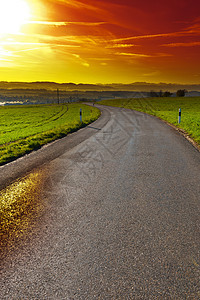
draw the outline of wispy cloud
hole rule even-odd
[[[0,58],[7,57],[11,57],[12,56],[12,52],[3,48],[4,47],[0,46]]]
[[[14,45],[16,46],[20,45],[18,46],[34,45],[46,45],[45,43],[41,43],[37,42],[34,43],[33,41],[33,43],[29,42],[25,42],[9,41],[2,41],[1,43],[0,41],[0,45],[3,46],[8,45],[6,46],[10,45]]]
[[[38,50],[41,48],[37,47],[39,48],[35,48],[23,49],[15,51],[12,51],[12,55],[15,53],[28,52]]]
[[[134,47],[139,45],[131,44],[123,44],[119,43],[121,44],[115,44],[106,46],[106,48],[110,49],[115,48],[129,48]]]
[[[100,11],[102,10],[100,9],[95,5],[87,4],[80,1],[74,0],[53,0],[53,2],[57,3],[61,3],[69,7],[74,7],[79,9],[82,8],[89,10],[95,11],[99,10]]]
[[[148,77],[156,76],[160,75],[160,71],[154,71],[152,72],[143,74],[143,76]]]
[[[192,33],[200,33],[200,21],[198,20],[196,21],[192,24],[192,25],[188,27],[188,31]]]
[[[24,41],[20,42],[14,41],[12,42],[7,41],[3,42],[0,42],[0,45],[3,46],[10,46],[21,47],[33,45],[42,47],[45,46],[43,47],[50,46],[60,47],[71,48],[79,48],[82,46],[78,45],[73,45],[62,43],[61,44],[57,43],[52,43],[51,41],[44,43],[46,42],[37,42],[33,43],[29,42],[22,42]]]
[[[118,52],[114,54],[124,56],[141,57],[152,57],[152,55],[143,54],[133,53]]]
[[[0,57],[0,61],[7,62],[12,62],[12,60],[10,59]]]
[[[182,31],[167,33],[150,34],[144,35],[132,36],[128,37],[113,39],[113,42],[119,42],[135,40],[144,39],[153,39],[158,38],[173,37],[177,37],[188,36],[198,34],[200,33],[200,26],[195,25],[195,26],[190,27],[187,29]]]
[[[105,57],[92,57],[94,58],[89,58],[89,60],[96,61],[100,61],[98,62],[105,61],[111,61],[115,58],[111,57],[113,58],[109,57],[111,58]]]
[[[58,21],[60,22],[52,21],[30,21],[26,23],[29,24],[36,24],[40,25],[57,26],[66,26],[70,25],[85,26],[98,26],[103,25],[108,23],[106,22],[66,22]]]
[[[108,64],[104,62],[102,62],[101,65],[103,66],[107,66]]]
[[[115,54],[123,56],[138,57],[138,58],[143,57],[147,57],[145,58],[152,57],[158,58],[161,57],[165,57],[172,56],[171,54],[167,53],[160,53],[150,54],[134,53],[120,52],[119,52],[115,53]]]
[[[181,43],[174,43],[164,44],[161,46],[170,47],[189,47],[200,46],[200,42],[185,42]]]
[[[163,37],[176,36],[179,34],[177,33],[168,33],[164,34],[160,33],[161,34],[152,34],[144,35],[134,36],[121,38],[113,39],[113,42],[117,42],[128,41],[140,39],[147,39],[158,38]]]
[[[72,56],[76,58],[76,62],[77,60],[81,65],[85,67],[89,67],[90,65],[85,59],[81,58],[82,57],[78,54],[72,54]]]
[[[56,36],[51,34],[52,33],[44,34],[33,33],[31,34],[27,34],[23,36],[28,42],[29,40],[38,42],[43,43],[62,45],[77,46],[87,45],[88,46],[90,44],[96,46],[98,46],[100,42],[105,42],[104,38],[98,36],[92,35],[83,35],[85,34],[79,35],[60,35]]]

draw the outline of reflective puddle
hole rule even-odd
[[[43,209],[41,201],[39,201],[44,175],[42,171],[36,171],[16,181],[4,189],[0,191],[0,246],[2,247],[12,242],[12,240],[17,238],[23,235],[29,229],[34,215],[36,216]]]

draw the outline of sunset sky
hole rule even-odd
[[[129,83],[138,81],[176,83],[200,83],[200,0],[142,0],[138,1],[132,0],[0,0],[0,81],[45,81],[87,83]]]

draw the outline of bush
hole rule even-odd
[[[185,90],[179,89],[181,90],[177,90],[176,95],[178,97],[184,97],[186,92],[188,92],[184,89]]]

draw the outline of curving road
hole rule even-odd
[[[38,172],[45,173],[41,189],[40,208],[34,214],[29,230],[23,237],[14,241],[12,247],[4,251],[1,262],[0,291],[0,299],[150,299],[200,299],[200,291],[200,153],[186,140],[172,128],[156,118],[137,112],[118,108],[102,107],[103,113],[101,118],[86,128],[18,161],[0,169],[1,186],[17,177],[22,171],[27,172],[43,163]]]

